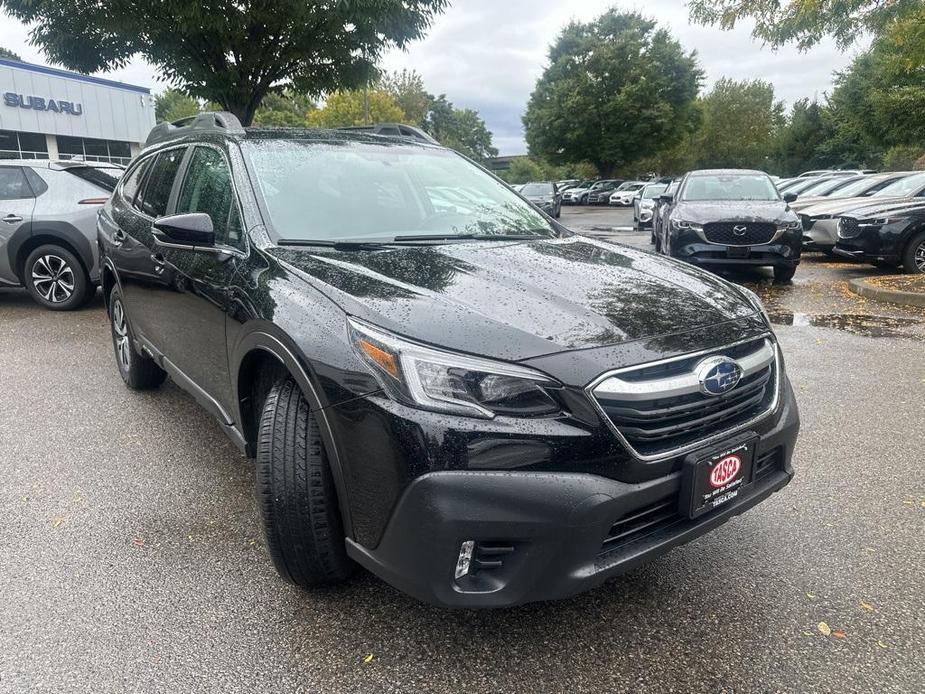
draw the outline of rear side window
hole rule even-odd
[[[33,194],[29,186],[24,173],[21,167],[0,167],[0,200],[10,200],[32,198]]]
[[[115,189],[122,171],[121,169],[106,167],[107,168],[99,167],[88,166],[84,167],[69,167],[64,170],[68,173],[82,179],[94,185],[107,192],[111,192]]]
[[[152,158],[147,158],[140,161],[138,165],[127,174],[122,185],[121,190],[122,197],[129,205],[133,205],[137,193],[146,171],[150,166]]]
[[[171,190],[186,148],[177,148],[162,152],[157,157],[152,167],[140,199],[140,208],[142,212],[154,218],[163,216],[166,212]]]

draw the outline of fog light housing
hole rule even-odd
[[[473,540],[462,541],[455,570],[455,577],[457,580],[469,574],[471,562],[475,544]]]

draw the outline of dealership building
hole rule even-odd
[[[54,68],[0,58],[0,158],[81,159],[125,164],[139,152],[155,122],[154,100],[148,88],[131,85]]]

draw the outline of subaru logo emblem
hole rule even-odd
[[[737,386],[742,376],[742,368],[737,362],[727,357],[719,356],[705,359],[697,365],[695,372],[699,382],[701,392],[706,395],[717,396],[728,392]]]
[[[737,225],[733,227],[733,233],[737,236],[744,236],[747,231],[747,226],[743,225]]]

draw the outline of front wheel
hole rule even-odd
[[[902,262],[904,271],[911,274],[925,274],[925,231],[913,237],[907,245],[902,258]]]
[[[49,310],[62,311],[74,310],[82,306],[90,298],[92,287],[86,272],[80,262],[69,250],[57,245],[46,244],[37,248],[29,254],[23,268],[24,285],[37,303]]]
[[[257,492],[268,548],[278,573],[286,580],[303,587],[335,584],[346,580],[355,566],[346,554],[345,537],[332,474],[317,420],[295,381],[288,378],[272,386],[265,403],[260,423],[257,450]]]
[[[797,269],[796,266],[774,266],[774,279],[778,282],[787,282],[793,279]]]

